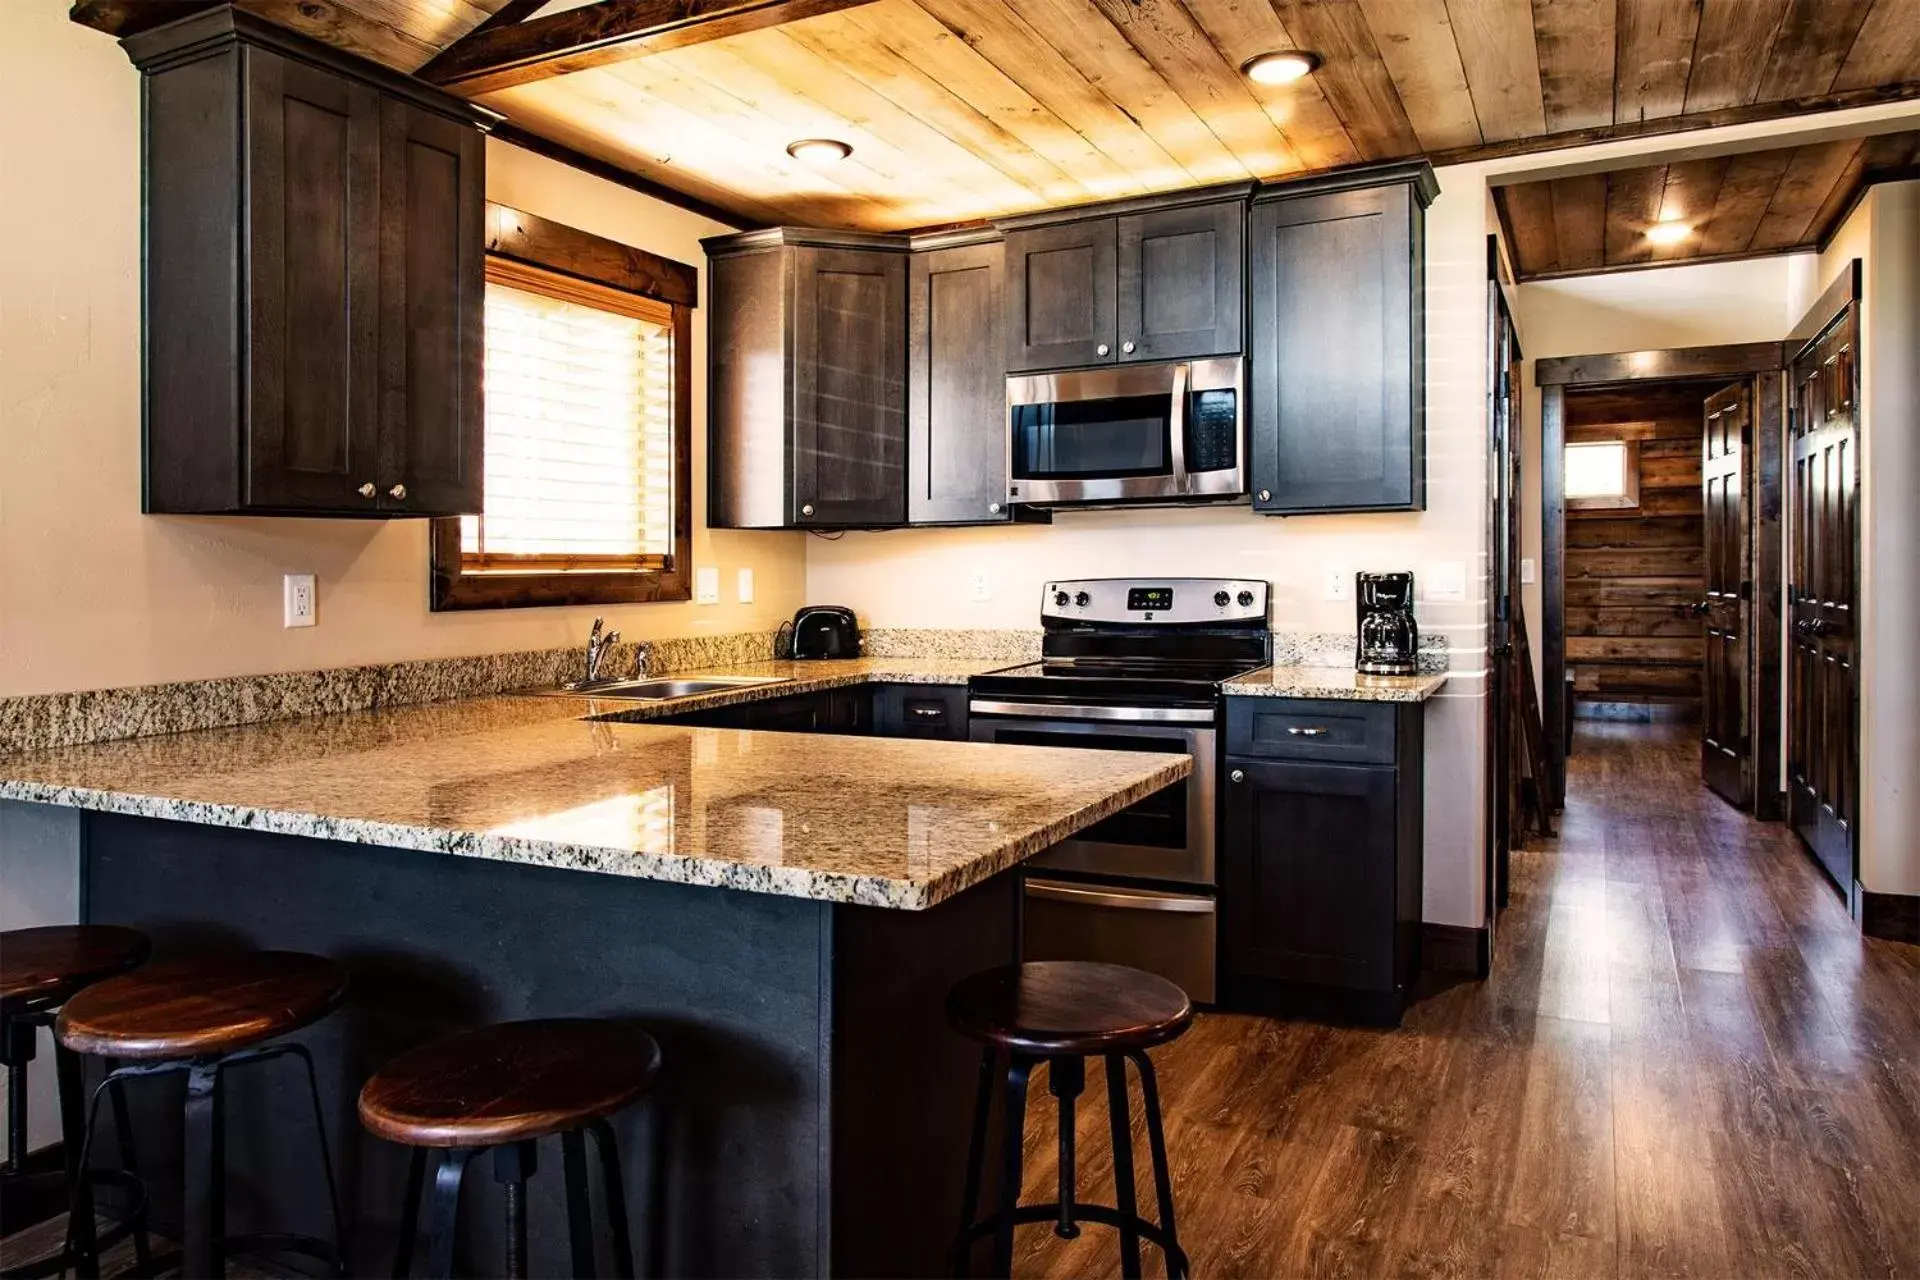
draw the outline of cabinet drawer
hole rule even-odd
[[[965,687],[954,686],[890,684],[879,687],[875,696],[875,720],[877,732],[883,736],[955,740],[965,740],[969,734]]]
[[[1353,764],[1394,764],[1398,705],[1335,701],[1305,701],[1289,699],[1229,698],[1227,702],[1228,753],[1234,755]]]

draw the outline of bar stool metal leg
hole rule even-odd
[[[951,1275],[964,1275],[971,1250],[971,1241],[967,1233],[974,1224],[978,1209],[980,1185],[983,1176],[984,1148],[996,1075],[997,1054],[991,1047],[982,1051],[966,1169],[959,1234],[956,1238],[949,1264]]]
[[[107,1085],[122,1170],[133,1178],[138,1178],[137,1150],[123,1081],[109,1080]],[[150,1274],[152,1267],[151,1245],[146,1227],[146,1208],[143,1190],[138,1202],[129,1206],[129,1213],[136,1271],[142,1275]],[[109,1077],[119,1070],[120,1060],[113,1058],[103,1059],[104,1068]]]
[[[221,1060],[198,1060],[189,1065],[184,1110],[184,1160],[185,1206],[183,1228],[183,1274],[195,1277],[212,1277],[224,1274],[220,1243],[225,1233],[223,1135],[219,1088]]]
[[[1105,1055],[1105,1062],[1112,1136],[1116,1203],[1120,1218],[1122,1276],[1127,1280],[1137,1280],[1141,1275],[1141,1254],[1137,1227],[1137,1208],[1132,1157],[1129,1096],[1125,1076],[1125,1060],[1119,1053]]]
[[[1060,1239],[1078,1238],[1080,1230],[1074,1219],[1076,1185],[1075,1152],[1075,1102],[1084,1090],[1084,1060],[1078,1057],[1063,1057],[1048,1060],[1049,1091],[1058,1101],[1058,1192],[1059,1214],[1054,1232]]]
[[[1168,1280],[1185,1280],[1186,1268],[1184,1253],[1179,1249],[1174,1205],[1156,1076],[1148,1056],[1142,1051],[1132,1050],[1127,1053],[1140,1077],[1149,1143],[1157,1196],[1160,1227],[1166,1238],[1165,1250]]]
[[[1004,1102],[1006,1112],[1000,1202],[996,1209],[995,1226],[994,1276],[1011,1275],[1014,1232],[1016,1213],[1022,1190],[1024,1129],[1028,1083],[1035,1060],[1010,1053]]]
[[[429,1274],[439,1280],[451,1280],[457,1226],[459,1194],[467,1166],[478,1150],[450,1148],[442,1150],[435,1175],[430,1223]]]
[[[505,1280],[524,1280],[527,1272],[527,1209],[525,1199],[526,1182],[536,1171],[536,1147],[534,1141],[520,1141],[493,1148],[495,1180],[502,1185],[505,1216]]]
[[[584,1134],[579,1130],[569,1130],[562,1135],[565,1192],[568,1216],[571,1263],[574,1277],[589,1280],[595,1275],[595,1256],[588,1189]]]
[[[611,1125],[603,1118],[588,1124],[587,1130],[593,1137],[602,1162],[603,1182],[613,1253],[616,1280],[634,1280],[634,1261],[618,1147]]]
[[[425,1148],[411,1148],[408,1173],[393,1267],[393,1280],[404,1280],[409,1275],[418,1229],[418,1209],[424,1188],[427,1153]]]
[[[92,1125],[86,1113],[86,1094],[80,1060],[76,1054],[55,1042],[55,1063],[63,1141],[69,1152],[80,1152],[77,1157],[69,1156],[68,1174],[69,1216],[66,1244],[75,1256],[76,1273],[83,1280],[91,1280],[98,1275],[98,1245],[95,1226],[96,1214],[91,1181],[86,1175]],[[97,1096],[93,1110],[97,1113]]]

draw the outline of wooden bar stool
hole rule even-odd
[[[82,1164],[92,1143],[101,1091],[123,1080],[182,1073],[187,1077],[184,1117],[185,1193],[183,1275],[194,1277],[221,1276],[229,1253],[252,1251],[302,1253],[344,1273],[341,1215],[312,1057],[299,1043],[264,1043],[317,1022],[343,1002],[348,986],[347,972],[326,958],[297,952],[257,951],[203,955],[152,965],[93,985],[66,1002],[56,1027],[61,1044],[73,1052],[133,1061],[109,1070],[88,1114]],[[333,1223],[333,1241],[288,1234],[226,1235],[221,1078],[228,1069],[287,1056],[297,1057],[305,1068]]]
[[[1178,1038],[1192,1022],[1192,1003],[1178,986],[1155,975],[1118,965],[1072,961],[1044,961],[1001,967],[975,974],[956,985],[947,997],[947,1017],[956,1030],[984,1044],[959,1235],[952,1250],[955,1272],[962,1273],[973,1242],[991,1232],[995,1239],[993,1276],[1010,1275],[1016,1224],[1051,1220],[1062,1239],[1078,1236],[1080,1218],[1119,1228],[1124,1277],[1141,1276],[1141,1237],[1161,1247],[1169,1278],[1188,1276],[1188,1261],[1179,1244],[1155,1075],[1145,1050]],[[1117,1207],[1075,1203],[1074,1103],[1084,1088],[1086,1058],[1104,1057],[1113,1147]],[[1054,1203],[1020,1205],[1028,1078],[1035,1065],[1048,1063],[1049,1088],[1059,1105],[1059,1199]],[[1140,1078],[1160,1220],[1155,1226],[1137,1213],[1125,1063],[1131,1060]],[[998,1054],[1005,1054],[1003,1163],[998,1210],[989,1218],[975,1222]]]
[[[632,1023],[600,1019],[550,1019],[497,1024],[446,1036],[406,1052],[375,1074],[362,1089],[358,1108],[363,1125],[375,1135],[413,1148],[394,1275],[409,1274],[429,1148],[437,1151],[429,1247],[429,1272],[436,1277],[452,1276],[460,1187],[469,1161],[492,1150],[495,1178],[503,1187],[506,1215],[506,1275],[512,1280],[525,1276],[527,1268],[525,1182],[535,1172],[537,1139],[561,1136],[573,1272],[591,1278],[595,1266],[583,1135],[592,1134],[600,1158],[616,1275],[626,1280],[633,1276],[632,1250],[615,1135],[605,1119],[646,1095],[659,1071],[661,1050],[651,1036]]]
[[[139,931],[119,926],[77,925],[30,928],[0,932],[0,1064],[7,1067],[6,1107],[8,1136],[5,1164],[0,1167],[0,1182],[10,1199],[60,1190],[62,1201],[87,1207],[84,1222],[71,1225],[70,1244],[54,1254],[0,1273],[7,1280],[20,1280],[64,1270],[96,1252],[132,1235],[139,1267],[150,1263],[144,1186],[139,1180],[123,1092],[117,1084],[111,1092],[123,1169],[92,1172],[82,1179],[79,1157],[83,1145],[84,1089],[78,1058],[56,1040],[54,1048],[64,1160],[62,1169],[37,1174],[28,1172],[28,1067],[36,1055],[39,1028],[53,1026],[60,1005],[85,987],[138,966],[150,954],[150,941]],[[92,1189],[96,1181],[121,1185],[130,1201],[122,1220],[97,1240],[94,1235]]]

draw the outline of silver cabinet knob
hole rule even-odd
[[[404,500],[407,496],[407,487],[402,483],[397,483],[389,489],[389,496],[396,500]]]
[[[811,504],[803,504],[801,508],[801,514],[804,516],[812,516],[815,511],[815,507]]]
[[[1134,352],[1136,348],[1136,344],[1130,340],[1122,344],[1122,352],[1126,354],[1130,354]]]
[[[1100,343],[1096,349],[1096,354],[1103,357],[1110,354],[1110,346],[1105,343]]]
[[[363,497],[371,499],[376,495],[377,491],[376,486],[371,482],[367,482],[359,486],[357,492]]]
[[[1238,783],[1245,781],[1245,775],[1243,770],[1235,769],[1230,772],[1230,781]]]
[[[1258,493],[1258,499],[1263,502],[1270,501],[1272,496],[1270,490],[1266,489],[1261,489]]]
[[[992,514],[998,514],[1002,509],[1001,504],[997,502],[989,503],[988,511]]]

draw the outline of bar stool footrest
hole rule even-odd
[[[221,1258],[230,1259],[237,1254],[295,1254],[314,1259],[329,1267],[335,1274],[346,1275],[346,1269],[334,1245],[321,1238],[291,1233],[258,1233],[222,1237],[219,1246]]]
[[[105,1215],[111,1224],[96,1232],[95,1251],[99,1255],[147,1227],[148,1199],[146,1184],[141,1177],[123,1170],[98,1169],[88,1172],[89,1184],[116,1186],[128,1192],[133,1199],[127,1212]],[[0,1268],[0,1280],[32,1280],[62,1272],[76,1265],[79,1260],[78,1253],[64,1245],[52,1253],[14,1267]],[[64,1188],[67,1180],[64,1170],[51,1170],[23,1176],[23,1182],[29,1185],[47,1179]]]
[[[1140,1237],[1160,1249],[1166,1258],[1168,1275],[1186,1277],[1190,1271],[1185,1251],[1175,1242],[1171,1241],[1161,1227],[1136,1215],[1125,1215],[1112,1206],[1075,1201],[1072,1207],[1074,1220],[1092,1222],[1118,1229],[1130,1224]],[[1012,1215],[1016,1226],[1042,1222],[1057,1224],[1062,1206],[1056,1202],[1017,1205]],[[963,1230],[954,1250],[956,1262],[964,1258],[973,1244],[998,1228],[1000,1224],[996,1216],[975,1223]]]

